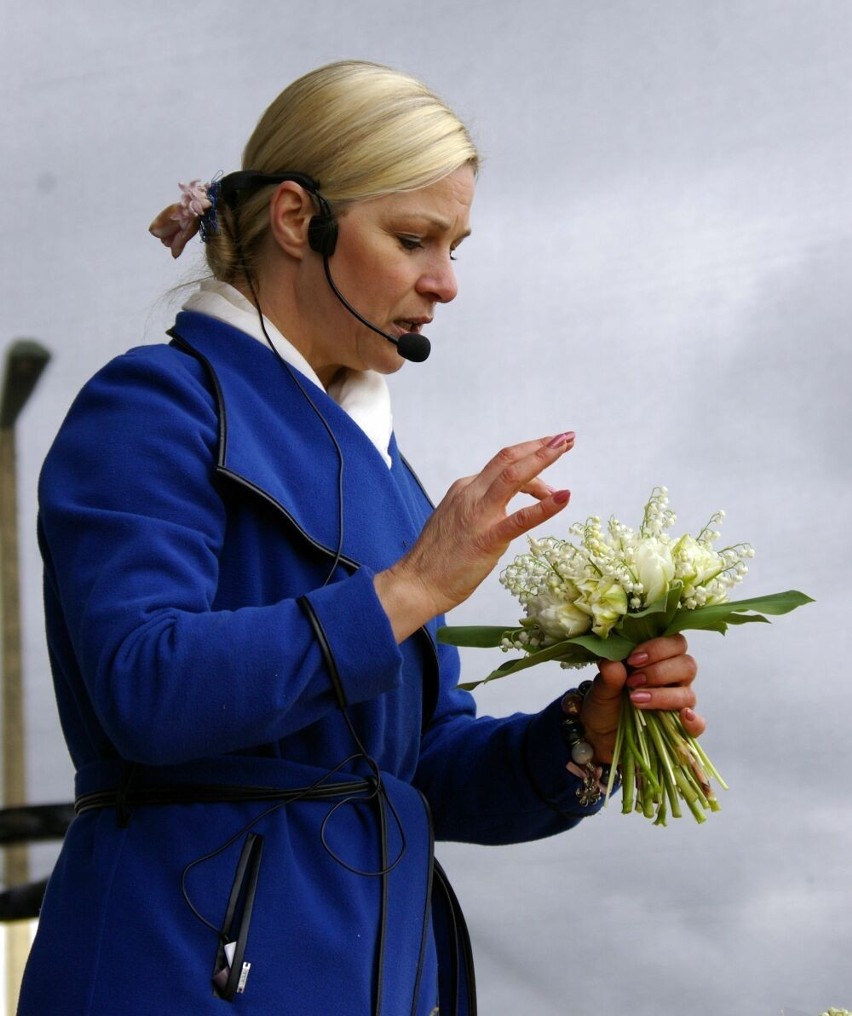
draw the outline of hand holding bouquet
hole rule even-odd
[[[579,543],[554,538],[530,539],[530,552],[516,558],[501,575],[501,582],[518,599],[525,612],[517,627],[444,627],[439,633],[440,640],[460,646],[500,647],[505,651],[519,650],[523,655],[507,662],[474,686],[552,659],[565,667],[581,667],[600,659],[624,661],[638,644],[653,638],[694,628],[725,632],[729,625],[768,621],[764,614],[783,614],[811,600],[796,590],[733,602],[727,592],[743,578],[754,549],[743,543],[717,550],[714,546],[724,513],[718,511],[696,537],[686,534],[674,540],[666,531],[676,522],[663,486],[653,490],[637,532],[612,517],[605,529],[597,516],[569,528]],[[664,825],[668,814],[679,818],[684,800],[698,821],[704,821],[706,811],[719,808],[709,779],[726,786],[696,740],[687,734],[675,713],[636,710],[625,694],[615,747],[608,793],[620,768],[624,785],[623,812],[636,810]]]

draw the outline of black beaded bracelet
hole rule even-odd
[[[569,750],[571,760],[567,768],[572,769],[572,762],[576,766],[583,780],[582,786],[577,788],[576,794],[581,804],[585,806],[597,803],[603,795],[602,784],[609,776],[609,766],[597,766],[593,764],[594,748],[585,738],[585,730],[580,719],[583,703],[586,695],[592,686],[592,682],[586,679],[577,688],[571,689],[562,697],[562,708],[567,717],[561,722],[560,731],[563,741]]]

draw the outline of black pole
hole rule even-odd
[[[2,716],[3,805],[24,805],[26,797],[23,689],[21,655],[20,594],[18,543],[15,424],[51,355],[35,341],[23,339],[14,342],[7,352],[4,378],[0,398],[0,608],[2,615]],[[14,923],[6,928],[6,1011],[15,1012],[20,981],[29,948],[29,932],[26,924]],[[29,853],[26,843],[17,843],[5,848],[4,865],[5,884],[15,892],[29,881]]]

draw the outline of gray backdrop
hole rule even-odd
[[[752,541],[758,551],[742,595],[799,587],[819,602],[772,624],[691,639],[701,664],[700,707],[710,723],[703,742],[731,786],[720,811],[700,827],[687,817],[661,830],[615,806],[567,836],[516,848],[440,847],[470,919],[484,1014],[774,1014],[852,1004],[849,617],[850,518],[849,383],[852,8],[847,0],[474,0],[205,3],[5,2],[0,43],[2,157],[0,343],[31,335],[52,349],[54,359],[18,425],[30,786],[34,802],[69,798],[70,773],[56,719],[42,634],[33,512],[37,468],[77,388],[104,360],[134,344],[159,341],[176,307],[167,290],[201,271],[197,245],[176,265],[145,230],[152,216],[175,197],[177,181],[231,170],[261,110],[288,81],[317,64],[349,56],[385,61],[424,77],[470,122],[486,159],[474,211],[474,234],[459,253],[460,297],[432,326],[433,356],[392,379],[399,442],[436,498],[455,477],[475,471],[503,444],[569,427],[578,431],[576,448],[548,478],[573,490],[573,501],[552,533],[593,512],[633,522],[653,485],[668,484],[680,530],[696,531],[714,509],[727,509],[726,538]],[[484,713],[536,708],[562,691],[567,677],[555,666],[492,685],[477,695]],[[518,609],[493,576],[451,620],[512,623]],[[478,676],[502,657],[471,650],[464,655],[468,676]],[[36,864],[45,871],[53,854],[41,851]]]

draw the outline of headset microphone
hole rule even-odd
[[[429,357],[431,346],[429,339],[424,335],[414,332],[403,333],[399,338],[394,337],[380,329],[365,318],[345,299],[336,286],[330,272],[328,255],[323,254],[323,261],[326,278],[334,294],[343,305],[354,317],[371,330],[395,345],[400,356],[411,362],[423,362]]]
[[[336,246],[338,231],[337,221],[327,200],[315,188],[312,192],[319,205],[319,214],[313,216],[309,224],[308,238],[311,248],[322,255],[326,278],[334,294],[344,307],[360,322],[374,332],[395,345],[400,356],[411,362],[423,362],[428,358],[432,346],[426,336],[416,332],[408,332],[397,338],[385,332],[362,316],[342,295],[335,284],[330,271],[329,258],[334,252]]]

